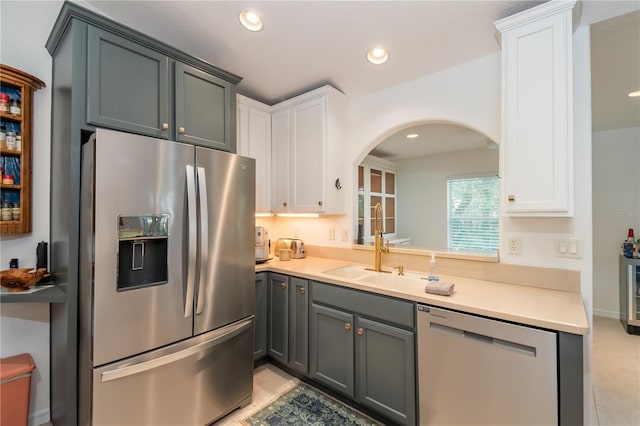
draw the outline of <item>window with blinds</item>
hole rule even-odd
[[[499,181],[497,176],[476,176],[474,177],[462,177],[448,178],[447,183],[448,213],[448,248],[452,250],[471,250],[475,251],[498,250],[499,246]]]

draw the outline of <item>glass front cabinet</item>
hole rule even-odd
[[[640,259],[631,259],[620,255],[620,319],[627,332],[640,335]]]

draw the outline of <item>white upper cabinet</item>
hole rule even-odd
[[[237,94],[237,114],[238,154],[256,159],[256,213],[271,212],[271,146],[272,124],[269,106]]]
[[[291,137],[290,124],[290,112],[288,109],[272,114],[272,208],[273,212],[286,212],[290,211],[289,191],[290,183],[290,176],[293,175],[290,169],[291,162],[290,157],[291,145],[290,141]]]
[[[501,32],[502,54],[502,128],[501,165],[503,185],[503,197],[506,215],[515,216],[573,216],[573,168],[572,11],[575,1],[552,1],[495,22],[496,28]]]
[[[345,214],[345,192],[342,188],[342,183],[347,172],[347,166],[344,153],[346,126],[347,100],[344,94],[329,86],[325,86],[273,106],[272,125],[272,136],[273,212]]]

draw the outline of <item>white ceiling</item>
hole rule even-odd
[[[494,21],[545,1],[263,1],[116,1],[88,0],[91,4],[116,20],[212,64],[243,77],[237,88],[238,92],[251,98],[272,104],[328,83],[352,98],[367,94],[499,51]],[[260,32],[249,32],[240,25],[238,15],[243,9],[256,9],[261,15],[265,25]],[[365,55],[371,47],[381,44],[391,52],[387,64],[375,66],[367,62]]]
[[[331,84],[352,99],[499,51],[493,22],[546,1],[501,0],[497,1],[478,0],[368,1],[122,1],[88,0],[89,4],[119,22],[242,77],[237,89],[239,93],[268,104],[273,104],[325,84]],[[636,110],[623,108],[634,107],[627,99],[614,95],[637,83],[639,78],[638,17],[636,12],[635,16],[593,26],[593,78],[594,128],[598,130],[620,125],[623,116],[637,119],[635,125],[640,125],[640,117]],[[588,0],[582,2],[580,24],[590,24],[640,8],[639,0],[605,1]],[[245,9],[256,9],[265,21],[261,32],[249,32],[240,25],[237,14]],[[375,66],[368,63],[365,57],[367,50],[381,44],[391,52],[387,64]],[[486,143],[483,136],[469,133],[462,140],[464,145],[474,138],[477,146]],[[460,136],[457,130],[441,126],[433,131],[441,137],[453,134]]]

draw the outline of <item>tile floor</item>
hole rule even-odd
[[[254,381],[252,402],[241,410],[233,412],[224,418],[212,424],[215,426],[237,426],[242,425],[242,420],[250,416],[277,399],[278,397],[292,389],[300,382],[300,380],[288,374],[271,364],[267,363],[257,367],[254,371]]]
[[[593,320],[593,393],[595,404],[596,415],[600,426],[613,426],[640,425],[640,336],[627,334],[619,320],[595,316]]]

